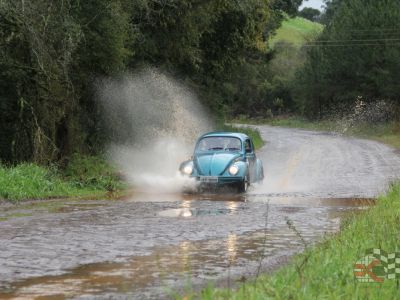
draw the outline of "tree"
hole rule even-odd
[[[330,23],[338,9],[340,5],[343,0],[324,0],[325,6],[324,12],[321,15],[321,23],[327,25]]]
[[[204,102],[215,111],[258,114],[270,108],[272,102],[268,74],[267,64],[271,57],[267,47],[267,40],[279,26],[285,13],[292,15],[296,13],[301,0],[256,0],[242,1],[220,0],[110,0],[62,1],[40,0],[23,1],[1,0],[0,5],[0,128],[0,160],[8,162],[33,161],[45,164],[56,161],[65,161],[73,152],[94,152],[100,149],[106,135],[100,116],[100,108],[97,104],[93,83],[99,78],[107,76],[118,76],[127,71],[134,71],[145,65],[157,66],[189,82],[203,96]]]
[[[308,7],[305,7],[299,12],[299,16],[309,20],[315,22],[319,21],[319,16],[320,18],[321,12],[317,9],[312,8]]]
[[[43,0],[21,1],[4,0],[0,2],[0,86],[0,129],[7,133],[0,136],[0,159],[7,161],[33,160],[42,164],[59,159],[83,148],[86,143],[87,129],[95,111],[86,98],[90,89],[90,81],[92,77],[101,74],[110,74],[124,68],[124,60],[129,53],[125,46],[129,23],[119,1],[97,1],[49,1]]]
[[[379,1],[373,0],[351,0],[341,2],[331,20],[315,43],[308,43],[307,62],[298,77],[297,101],[307,114],[322,116],[328,114],[331,110],[340,107],[348,107],[353,105],[355,100],[361,98],[365,102],[372,102],[382,100],[398,103],[400,72],[400,47],[396,41],[399,37],[399,32],[396,28],[400,18],[400,2],[396,0]]]

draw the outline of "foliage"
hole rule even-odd
[[[343,0],[324,0],[325,6],[324,12],[321,15],[321,23],[327,25],[331,22],[339,7]]]
[[[317,9],[309,7],[304,7],[298,14],[298,16],[302,17],[311,21],[315,22],[319,21],[320,15],[321,15],[321,11]]]
[[[19,200],[30,198],[38,198],[36,197],[44,198],[69,195],[75,191],[70,186],[64,182],[51,171],[43,167],[38,166],[34,164],[21,164],[12,168],[8,168],[0,166],[0,199]]]
[[[294,18],[288,18],[283,21],[281,27],[277,30],[276,34],[269,42],[271,47],[274,48],[274,45],[279,42],[288,42],[293,44],[296,46],[301,46],[305,43],[317,36],[322,32],[323,28],[321,24],[314,22],[308,20],[301,17],[296,17]]]
[[[381,100],[395,103],[398,108],[400,88],[398,84],[400,77],[400,49],[398,43],[392,41],[399,37],[399,31],[395,29],[400,19],[400,1],[390,0],[384,2],[378,1],[348,0],[350,1],[332,1],[335,5],[335,13],[319,38],[308,46],[307,62],[299,73],[296,87],[293,92],[296,96],[297,102],[302,112],[311,117],[323,117],[338,109],[346,109],[350,107],[358,100],[369,103]]]
[[[93,115],[92,101],[86,99],[92,74],[109,74],[120,69],[129,53],[125,48],[129,26],[121,2],[115,1],[111,4],[107,1],[47,1],[43,0],[23,1],[4,0],[0,2],[0,78],[0,129],[5,132],[0,138],[0,156],[3,160],[10,161],[32,160],[39,163],[45,163],[59,159],[76,149],[80,149],[85,143],[85,127],[90,126]]]
[[[295,86],[294,84],[298,70],[301,69],[305,61],[305,51],[300,47],[309,40],[312,39],[322,31],[322,25],[299,17],[285,19],[281,27],[277,30],[277,34],[268,42],[273,49],[272,56],[264,73],[264,79],[267,84],[265,91],[264,96],[268,100],[267,105],[263,110],[258,108],[262,112],[261,117],[265,117],[279,115],[284,113],[296,111],[297,107],[292,92]],[[243,113],[249,115],[249,111]]]
[[[303,0],[274,0],[276,1],[272,1],[272,7],[277,10],[279,10],[285,12],[291,16],[293,17],[294,16],[297,14],[299,6],[302,4]]]
[[[238,290],[234,291],[226,289],[216,289],[210,286],[198,294],[186,295],[187,299],[289,299],[398,299],[398,286],[395,280],[386,280],[382,285],[359,283],[355,282],[353,271],[353,266],[355,262],[364,256],[366,250],[370,248],[380,248],[389,252],[399,252],[398,235],[400,228],[400,184],[393,186],[388,195],[378,199],[376,206],[360,214],[355,214],[348,220],[341,225],[342,229],[341,234],[328,238],[321,243],[308,249],[304,253],[299,255],[288,265],[271,275],[264,275],[258,278],[256,282],[243,283]]]
[[[294,15],[301,0],[260,0],[241,1],[219,0],[215,1],[183,0],[169,1],[139,0],[117,0],[59,1],[41,0],[23,1],[1,0],[0,6],[0,128],[3,133],[0,137],[0,157],[2,161],[11,162],[30,161],[45,164],[66,159],[73,153],[96,153],[106,139],[93,84],[96,79],[106,76],[113,76],[148,65],[154,65],[166,70],[193,86],[201,95],[207,105],[217,112],[237,113],[249,109],[255,114],[268,105],[268,83],[265,79],[267,63],[270,59],[266,42],[280,24],[285,13]]]
[[[64,178],[75,186],[81,188],[92,188],[98,190],[102,190],[113,191],[125,188],[125,184],[123,184],[118,175],[116,170],[109,165],[101,156],[85,156],[74,154],[65,169],[62,173]]]
[[[119,178],[113,168],[109,165],[100,157],[92,157],[88,156],[84,157],[74,155],[65,170],[58,168],[54,165],[50,167],[44,167],[31,163],[22,163],[13,167],[7,167],[0,165],[0,199],[4,199],[14,201],[30,199],[42,199],[58,197],[81,196],[94,196],[126,188],[126,186]]]

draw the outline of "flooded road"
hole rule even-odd
[[[348,138],[325,133],[260,126],[260,131],[267,144],[258,153],[264,164],[266,178],[263,185],[252,187],[246,195],[196,195],[136,193],[131,199],[109,201],[47,201],[39,204],[0,209],[0,298],[12,298],[29,299],[41,296],[54,299],[75,298],[138,298],[170,298],[172,291],[182,291],[189,287],[202,287],[212,280],[223,286],[233,285],[236,280],[254,276],[260,269],[267,272],[279,267],[292,255],[304,249],[304,242],[288,224],[292,224],[307,244],[319,240],[327,234],[338,231],[341,217],[361,210],[374,203],[373,199],[386,189],[389,183],[400,175],[400,157],[390,148],[375,142]]]

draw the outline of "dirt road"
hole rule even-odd
[[[389,184],[398,178],[400,174],[400,156],[391,148],[380,143],[368,140],[350,138],[338,134],[273,127],[259,126],[263,139],[268,142],[260,154],[265,162],[266,176],[267,180],[265,185],[256,192],[270,194],[274,192],[285,195],[294,195],[310,197],[333,198],[359,197],[372,198],[387,190]]]
[[[222,285],[232,285],[237,278],[254,276],[259,268],[266,271],[274,269],[304,247],[297,234],[286,225],[291,221],[308,243],[316,241],[326,234],[337,231],[341,217],[352,211],[359,211],[372,202],[364,198],[374,198],[386,189],[389,183],[400,176],[400,157],[393,149],[372,141],[353,139],[328,133],[260,126],[260,131],[267,144],[257,153],[264,163],[266,178],[263,185],[252,187],[246,195],[194,195],[137,193],[132,199],[113,201],[47,201],[35,206],[26,206],[0,210],[0,298],[19,297],[29,299],[35,296],[52,296],[56,298],[168,298],[171,290],[185,290],[185,286],[199,287],[213,279]]]

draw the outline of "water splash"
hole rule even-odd
[[[392,102],[383,100],[378,100],[371,102],[367,102],[362,96],[358,96],[351,107],[347,109],[340,109],[332,110],[330,117],[331,119],[336,120],[335,124],[331,130],[341,133],[346,133],[355,128],[361,125],[377,124],[382,123],[386,123],[394,120],[396,110],[394,105]]]
[[[190,156],[193,150],[194,142],[200,134],[211,129],[211,122],[207,113],[191,90],[176,80],[154,69],[147,69],[138,73],[125,75],[117,79],[103,79],[97,85],[98,95],[104,111],[104,118],[110,138],[109,153],[110,160],[120,167],[126,178],[132,185],[154,192],[179,191],[183,185],[187,185],[188,181],[177,172],[179,164]]]

